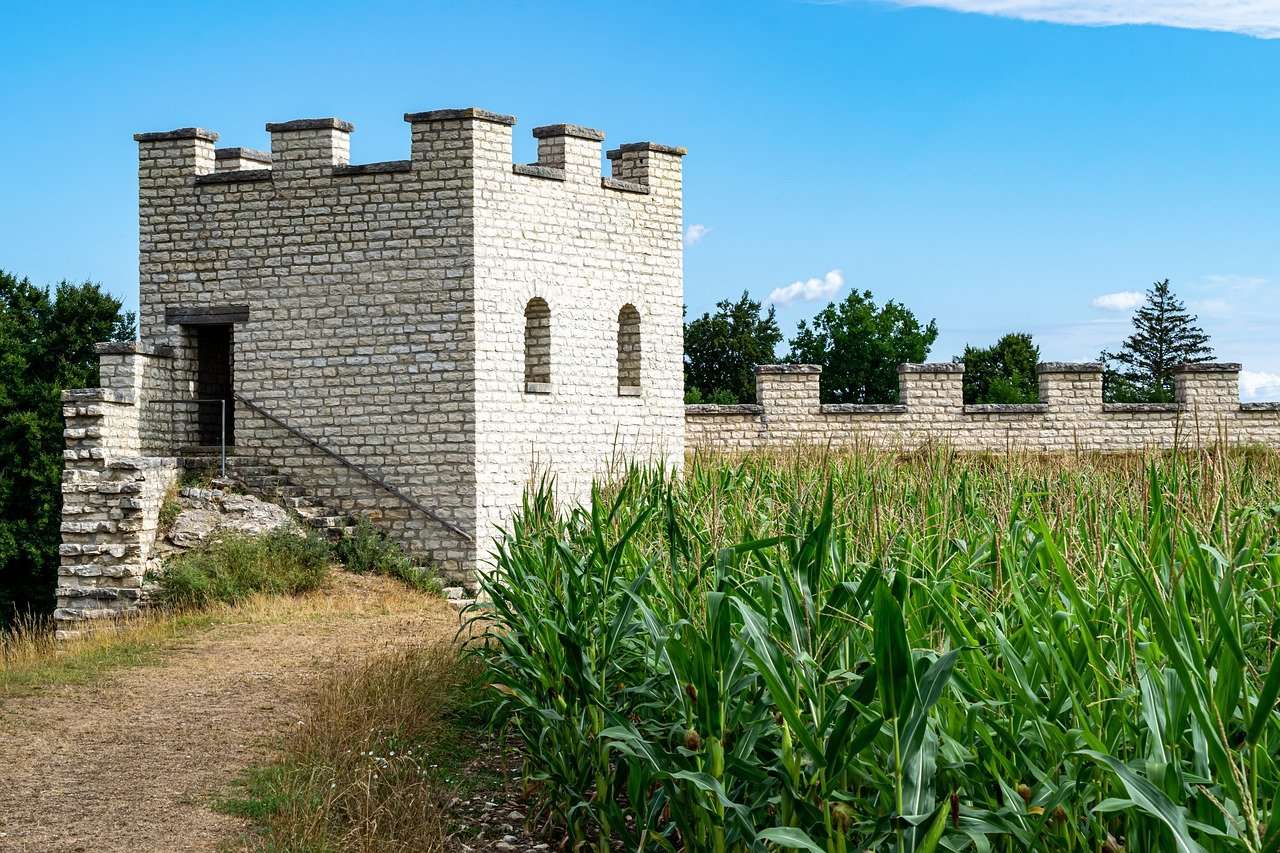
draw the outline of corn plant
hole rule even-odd
[[[678,851],[1027,850],[1279,850],[1280,658],[1280,457],[1260,451],[1108,457],[967,456],[938,449],[905,456],[867,451],[761,453],[735,459],[693,456],[681,472],[636,468],[598,487],[582,506],[561,506],[547,483],[531,491],[498,544],[495,571],[481,581],[492,603],[470,613],[489,681],[493,721],[524,743],[530,797],[577,848]]]

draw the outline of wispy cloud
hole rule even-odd
[[[776,288],[766,298],[766,304],[784,306],[797,301],[812,301],[833,296],[844,284],[843,272],[839,269],[832,269],[820,278],[816,277],[801,281],[796,281],[784,286]]]
[[[1239,379],[1242,397],[1246,399],[1254,399],[1265,396],[1280,397],[1280,373],[1242,369]]]
[[[1092,299],[1090,303],[1092,307],[1114,311],[1130,311],[1142,304],[1145,298],[1145,294],[1138,291],[1120,291],[1100,295]]]
[[[1015,18],[1025,20],[1092,26],[1147,24],[1189,29],[1235,32],[1268,39],[1280,38],[1280,4],[1273,0],[880,0],[893,5],[908,7],[930,7]]]
[[[704,224],[695,223],[688,226],[685,233],[684,242],[686,246],[694,246],[710,233],[712,229]]]
[[[1204,277],[1204,282],[1208,287],[1242,293],[1253,292],[1268,284],[1268,279],[1260,276],[1251,276],[1232,274],[1213,274]]]

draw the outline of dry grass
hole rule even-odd
[[[455,644],[440,642],[393,651],[337,673],[320,688],[305,719],[286,737],[278,763],[248,772],[233,796],[219,803],[220,810],[252,820],[259,831],[248,841],[253,850],[441,851],[449,848],[444,813],[450,794],[444,778],[459,756],[457,736],[461,726],[455,709],[467,707],[463,697],[474,688],[477,673],[471,662],[459,658]]]
[[[50,620],[23,617],[0,635],[0,698],[55,685],[88,683],[122,667],[144,665],[162,660],[165,652],[190,641],[195,635],[216,625],[231,623],[259,624],[402,612],[423,599],[419,593],[397,585],[371,585],[344,577],[343,582],[303,596],[253,595],[233,605],[218,605],[196,612],[153,611],[125,619],[95,624],[80,637],[63,641],[55,640]]]

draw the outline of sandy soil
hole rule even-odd
[[[336,666],[410,639],[453,635],[459,621],[453,610],[440,600],[422,598],[391,581],[342,575],[330,597],[293,604],[276,604],[194,635],[155,665],[116,671],[96,685],[45,688],[36,694],[0,700],[0,851],[202,851],[228,849],[244,828],[242,821],[211,811],[210,803],[244,768],[269,758],[276,735],[297,721],[300,710],[317,681]]]

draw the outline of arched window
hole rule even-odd
[[[538,296],[528,302],[525,309],[524,366],[525,393],[550,393],[551,371],[551,316],[549,307],[546,301]]]
[[[617,354],[618,384],[618,393],[622,396],[638,396],[640,392],[641,378],[641,353],[640,314],[632,304],[626,304],[621,308],[618,317]]]

